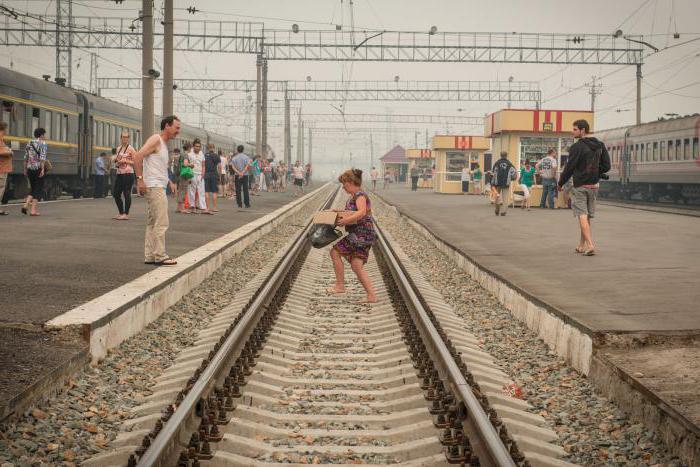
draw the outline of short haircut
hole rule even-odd
[[[530,160],[528,159],[526,159],[524,163],[526,164],[524,165],[530,165]]]
[[[576,120],[572,125],[580,130],[584,130],[587,135],[590,131],[590,127],[589,124],[586,120],[582,119],[578,119],[580,120]]]
[[[100,155],[100,157],[103,157],[107,155],[105,152],[101,152]]]
[[[45,135],[46,134],[46,130],[44,128],[38,127],[40,128],[36,128],[33,133],[35,138],[39,138]]]
[[[129,137],[130,135],[130,134],[129,130],[125,129],[124,128],[121,132],[120,136],[125,136]]]
[[[502,158],[507,158],[508,156],[508,155],[507,151],[501,151],[500,156]]]
[[[338,177],[338,181],[341,183],[349,182],[358,187],[362,185],[362,169],[349,169],[344,172]]]
[[[8,126],[6,122],[0,122],[0,131],[6,131]]]
[[[170,116],[165,117],[161,120],[160,127],[161,130],[165,130],[166,126],[171,126],[173,125],[175,121],[181,121],[178,117],[174,115],[170,115]]]
[[[179,153],[181,152],[179,148],[174,148],[173,151],[175,153]]]
[[[215,149],[215,145],[212,143],[208,143],[207,146],[208,149],[213,149],[211,150]]]
[[[192,143],[193,146],[199,144],[201,147],[201,140],[199,138],[195,138]]]
[[[238,145],[237,147],[237,151],[240,153],[244,151],[244,146],[242,145]]]
[[[547,153],[548,155],[555,154],[556,152],[556,150],[552,148],[550,148]]]
[[[185,142],[183,145],[183,149],[186,151],[187,151],[192,148],[192,144],[188,142]]]

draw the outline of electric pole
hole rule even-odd
[[[285,88],[284,101],[284,157],[287,164],[291,165],[291,129],[290,102],[288,98],[288,93]]]
[[[591,82],[586,84],[589,86],[589,93],[591,96],[591,112],[595,112],[595,104],[596,96],[602,94],[602,84],[597,83],[597,77],[594,75]]]
[[[100,95],[100,91],[97,84],[98,82],[97,78],[98,72],[98,58],[96,53],[92,52],[90,54],[90,92],[96,95]]]
[[[267,143],[268,135],[268,114],[267,110],[268,98],[268,60],[263,57],[262,72],[262,123],[261,132],[263,153],[263,157],[267,160],[268,147]]]
[[[154,80],[155,76],[153,68],[153,0],[142,0],[142,23],[143,28],[142,35],[142,136],[142,143],[154,133]]]
[[[636,86],[637,84],[636,92],[637,90],[636,97],[636,124],[639,125],[641,124],[641,95],[642,73],[642,65],[637,63],[636,70]]]
[[[307,162],[310,164],[312,161],[312,130],[311,126],[309,126],[308,131],[308,155]]]
[[[256,156],[262,156],[262,83],[262,76],[263,58],[262,54],[258,54],[256,61],[257,74],[256,79],[256,152]]]
[[[56,66],[55,79],[56,83],[61,84],[61,80],[65,80],[65,84],[68,88],[72,86],[72,25],[73,21],[72,16],[72,0],[56,0],[56,33],[55,40]]]
[[[173,45],[174,23],[173,0],[164,0],[164,31],[163,54],[163,78],[162,101],[162,117],[173,115],[173,84],[174,62]]]

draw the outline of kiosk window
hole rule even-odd
[[[446,152],[446,181],[455,181],[459,182],[461,179],[461,172],[463,168],[467,166],[467,160],[466,156],[464,152]]]

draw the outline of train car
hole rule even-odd
[[[612,167],[609,180],[601,184],[601,195],[614,198],[641,200],[655,202],[662,200],[667,200],[683,204],[700,201],[700,114],[596,132],[595,136],[604,142],[611,156]]]
[[[48,156],[53,166],[46,179],[43,199],[54,199],[66,192],[76,197],[92,195],[94,161],[102,153],[110,154],[119,144],[122,131],[129,131],[132,146],[139,148],[143,142],[141,131],[141,110],[81,91],[65,87],[0,67],[0,101],[2,110],[0,121],[6,121],[9,126],[6,139],[13,151],[13,170],[8,179],[8,186],[4,196],[5,200],[23,198],[28,192],[28,183],[23,174],[23,162],[26,144],[33,139],[33,130],[41,126],[47,130]],[[172,143],[172,147],[182,147],[184,143],[198,138],[205,145],[211,143],[226,153],[235,152],[237,142],[232,138],[209,132],[183,123],[179,137]],[[246,152],[252,147],[246,143]]]

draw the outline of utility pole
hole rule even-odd
[[[591,96],[591,112],[595,112],[595,104],[596,96],[602,93],[602,85],[596,82],[597,78],[594,74],[591,83],[586,84],[590,87],[589,92]]]
[[[262,54],[258,54],[256,62],[257,73],[256,80],[256,156],[262,156],[262,83],[262,76],[263,58]]]
[[[142,140],[144,143],[149,136],[154,133],[154,87],[153,60],[153,0],[142,0],[142,27],[143,25],[142,38]]]
[[[312,130],[311,126],[309,126],[308,131],[308,156],[307,161],[309,164],[312,163]]]
[[[68,88],[72,86],[72,25],[73,21],[72,16],[72,0],[56,0],[56,31],[55,42],[56,64],[55,81],[60,84],[61,79],[65,80],[65,84]]]
[[[370,167],[372,167],[374,166],[373,151],[373,137],[371,129],[370,131],[370,140],[369,138],[370,146]]]
[[[304,132],[305,124],[303,120],[302,120],[300,124],[299,134],[300,136],[300,145],[299,143],[300,151],[300,161],[303,166],[304,163],[304,158],[305,154],[304,147],[305,141]]]
[[[637,84],[636,92],[637,90],[636,97],[636,124],[639,125],[641,124],[641,100],[642,100],[641,96],[642,74],[642,65],[637,63],[636,68],[636,86]]]
[[[297,133],[297,151],[296,160],[301,162],[303,146],[302,132],[301,107],[298,112]]]
[[[267,159],[268,147],[268,130],[267,126],[268,122],[268,114],[267,110],[268,98],[268,60],[263,57],[262,72],[262,127],[261,131],[263,154],[264,158]]]
[[[97,78],[98,74],[98,58],[96,53],[92,52],[90,54],[90,93],[100,96],[100,90],[98,87],[98,82]]]
[[[290,106],[290,102],[288,98],[288,93],[285,88],[284,101],[284,156],[286,164],[291,164],[291,135]]]
[[[162,117],[173,115],[173,84],[174,62],[173,45],[174,25],[173,0],[164,0],[164,31],[163,54],[163,78],[162,101]]]

